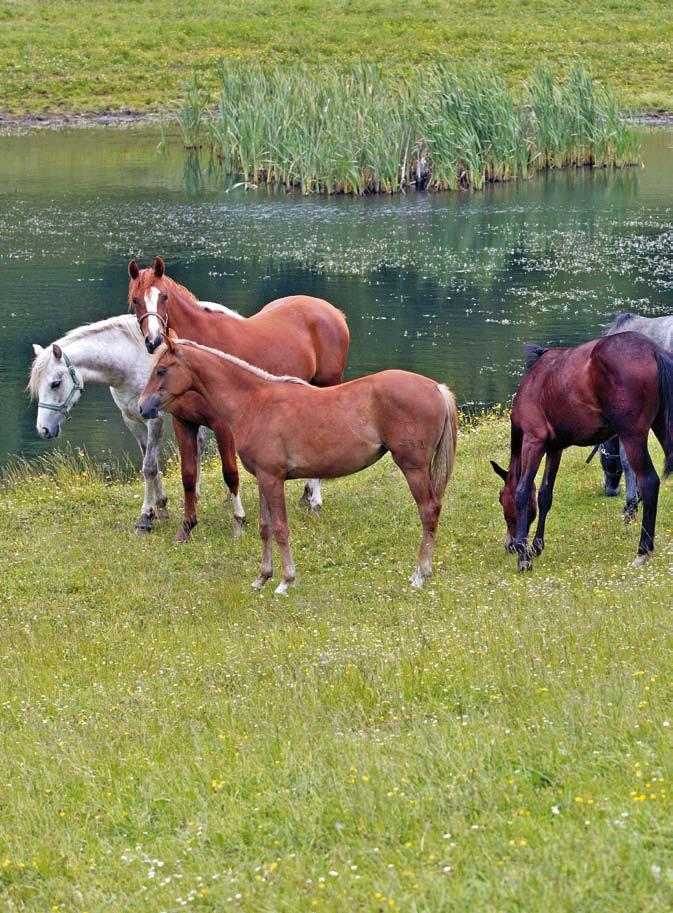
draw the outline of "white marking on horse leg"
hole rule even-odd
[[[246,515],[241,501],[240,494],[235,495],[230,493],[232,504],[235,524],[234,537],[236,537],[242,533],[245,527]]]
[[[279,595],[287,596],[289,588],[296,579],[297,578],[293,576],[292,578],[286,580],[282,580],[280,584],[276,587],[275,592],[278,596]]]
[[[310,491],[309,498],[309,502],[312,513],[319,513],[322,506],[321,487],[321,483],[319,479],[312,479],[307,482]]]
[[[651,560],[653,556],[653,552],[648,552],[640,555],[638,555],[631,565],[635,568],[639,568],[643,566]]]
[[[409,579],[411,583],[413,588],[419,590],[423,588],[424,580],[424,576],[419,566],[417,566],[414,572]]]

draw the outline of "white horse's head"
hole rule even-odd
[[[36,428],[39,435],[44,439],[58,438],[63,418],[69,420],[71,410],[79,399],[84,389],[81,379],[71,361],[58,344],[55,343],[46,348],[34,343],[33,348],[36,356],[31,369],[29,388],[32,398],[38,400]]]

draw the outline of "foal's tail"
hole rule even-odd
[[[660,350],[656,355],[658,364],[660,389],[660,407],[659,416],[663,421],[663,436],[662,445],[665,453],[664,476],[673,473],[673,356]]]
[[[437,387],[445,402],[446,412],[444,427],[439,441],[431,460],[430,469],[431,480],[437,496],[441,502],[448,481],[452,475],[455,459],[457,431],[457,409],[454,394],[444,385],[438,383]]]

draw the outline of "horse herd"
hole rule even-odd
[[[263,555],[254,587],[260,589],[272,575],[272,538],[281,554],[282,578],[276,592],[284,595],[295,578],[284,493],[285,479],[307,479],[302,502],[316,513],[322,504],[319,479],[345,476],[370,466],[388,451],[404,475],[421,514],[422,540],[411,584],[419,589],[432,572],[433,551],[443,495],[454,466],[457,428],[456,401],[447,387],[418,374],[391,369],[342,383],[350,339],[344,314],[323,299],[296,295],[273,301],[249,319],[220,305],[203,302],[166,275],[163,260],[157,256],[149,269],[129,263],[129,305],[131,313],[79,327],[45,348],[37,345],[28,388],[38,401],[37,431],[44,438],[55,438],[89,382],[106,384],[143,453],[144,499],[136,530],[148,533],[155,519],[168,516],[158,459],[163,433],[163,412],[171,414],[179,449],[184,493],[184,518],[176,539],[185,543],[196,523],[204,426],[214,431],[225,481],[232,498],[236,535],[246,519],[239,493],[237,458],[256,477],[260,497],[259,527]],[[574,348],[548,349],[529,347],[528,367],[512,404],[510,468],[493,467],[504,483],[500,496],[507,528],[506,548],[517,553],[519,570],[528,570],[544,546],[544,531],[562,451],[573,444],[600,446],[607,494],[616,494],[622,467],[627,479],[627,518],[632,518],[641,498],[644,517],[635,565],[641,565],[653,552],[659,481],[646,445],[651,428],[665,450],[665,475],[673,470],[673,333],[673,318],[650,319],[621,314],[605,336]],[[534,480],[543,456],[547,458],[539,493]],[[528,534],[539,508],[539,520],[531,543]]]

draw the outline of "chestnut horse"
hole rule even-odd
[[[572,445],[591,446],[618,435],[636,476],[644,507],[640,541],[634,566],[641,566],[653,553],[659,483],[647,446],[648,434],[651,428],[665,452],[664,476],[673,472],[673,358],[656,344],[638,333],[627,332],[601,338],[573,348],[546,349],[530,346],[528,367],[514,399],[511,417],[511,454],[509,470],[505,471],[492,461],[493,468],[505,483],[500,495],[507,527],[506,548],[518,552],[518,570],[530,570],[533,556],[539,555],[544,547],[545,522],[552,503],[553,489],[563,450]],[[538,497],[540,516],[532,545],[528,546],[528,533],[535,514],[535,476],[543,455],[547,458]]]
[[[259,590],[272,575],[272,533],[281,552],[282,580],[275,592],[284,595],[295,578],[295,568],[290,549],[284,490],[285,479],[317,477],[330,478],[351,474],[370,466],[389,451],[405,477],[419,509],[423,530],[418,563],[410,582],[418,589],[432,572],[432,557],[444,490],[453,470],[456,442],[456,409],[454,397],[446,387],[420,375],[398,370],[385,371],[325,389],[318,389],[295,377],[272,375],[231,355],[188,341],[166,337],[166,348],[160,352],[139,402],[140,413],[147,419],[163,410],[171,411],[175,402],[190,391],[198,393],[232,430],[243,466],[256,476],[260,497],[260,534],[262,541],[262,559],[259,574],[252,586]]]
[[[274,374],[293,374],[317,386],[331,386],[342,382],[350,339],[345,317],[338,309],[322,299],[299,295],[275,300],[247,319],[220,305],[200,303],[190,291],[167,276],[163,260],[157,256],[151,268],[140,270],[134,259],[129,264],[129,306],[134,312],[143,333],[147,350],[152,353],[162,341],[161,333],[170,329],[178,335],[236,355]],[[175,540],[186,542],[196,522],[196,487],[198,480],[198,429],[201,424],[212,429],[215,434],[222,463],[223,477],[233,497],[237,532],[246,517],[239,496],[239,480],[235,449],[230,429],[220,416],[210,410],[205,399],[196,392],[190,392],[172,406],[173,424],[180,452],[184,499],[184,520]],[[316,478],[308,483],[302,499],[315,513],[321,508],[320,483]]]

